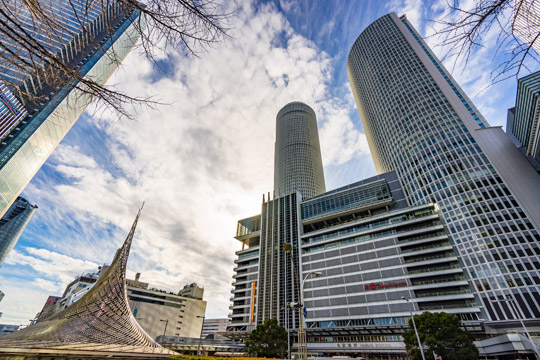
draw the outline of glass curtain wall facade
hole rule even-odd
[[[540,71],[534,73],[519,79],[518,83],[516,99],[516,105],[513,111],[512,121],[508,121],[507,126],[507,131],[516,144],[523,149],[526,155],[540,161]]]
[[[37,210],[38,207],[29,203],[25,198],[18,197],[5,214],[0,221],[0,266],[6,258],[15,245],[34,214]]]
[[[261,228],[257,298],[256,324],[263,324],[266,319],[278,319],[279,323],[288,328],[299,328],[299,317],[296,311],[285,311],[286,304],[290,302],[300,302],[299,283],[299,263],[300,259],[299,238],[299,219],[298,208],[299,196],[297,192],[288,195],[263,202],[261,218]],[[293,246],[290,255],[283,250],[284,243],[289,243]]]
[[[380,18],[366,28],[356,40],[350,52],[347,63],[348,76],[378,173],[395,170],[401,183],[409,206],[435,202],[440,208],[468,274],[473,281],[479,304],[484,311],[483,317],[489,321],[515,320],[518,316],[537,320],[540,316],[540,261],[539,233],[530,215],[537,212],[524,210],[505,179],[494,165],[495,152],[488,146],[492,129],[448,72],[423,41],[405,17],[399,18],[393,12]],[[508,307],[507,297],[516,303],[522,313],[517,315]],[[535,171],[531,168],[523,171],[524,177]],[[491,142],[497,142],[500,137],[493,137]]]
[[[53,71],[44,65],[41,73],[26,73],[14,70],[9,61],[4,59],[0,63],[0,79],[7,83],[18,83],[19,88],[7,89],[4,84],[1,89],[3,98],[0,107],[0,132],[2,136],[0,144],[0,216],[4,213],[31,179],[72,126],[93,98],[80,89],[67,85],[60,87],[47,83],[46,76],[48,71]],[[83,1],[71,1],[64,0],[57,2],[43,2],[45,12],[52,15],[65,25],[52,36],[41,36],[44,30],[38,21],[33,21],[31,15],[22,11],[27,8],[10,2],[5,10],[17,15],[15,22],[22,27],[30,34],[42,40],[44,47],[61,58],[86,78],[91,78],[102,85],[111,75],[136,42],[144,19],[140,19],[140,11],[128,11],[116,2],[106,5],[96,2],[86,11],[87,3]],[[31,99],[26,96],[12,97],[20,93],[20,89],[36,97]],[[77,18],[78,11],[86,15]]]
[[[291,102],[283,107],[277,114],[276,125],[275,159],[274,178],[274,190],[277,197],[298,191],[306,199],[325,192],[325,184],[316,118],[315,113],[312,108],[302,102]]]
[[[235,332],[238,338],[250,330],[252,299],[256,300],[255,324],[259,324],[270,318],[276,318],[283,327],[290,328],[294,343],[299,325],[297,310],[286,310],[287,302],[298,302],[298,284],[306,279],[304,289],[304,303],[307,313],[306,322],[309,354],[331,356],[337,353],[360,354],[365,353],[392,356],[399,359],[407,357],[401,333],[406,330],[410,310],[417,314],[426,311],[443,311],[460,316],[468,330],[480,332],[480,309],[475,299],[473,285],[467,278],[457,251],[436,204],[431,203],[409,206],[395,172],[388,172],[302,201],[299,194],[291,194],[263,202],[261,215],[238,221],[237,238],[245,246],[237,254],[230,322],[228,330]],[[294,265],[290,257],[281,247],[286,242],[291,242]],[[305,277],[312,272],[320,272],[319,277]],[[409,305],[402,297],[410,299]],[[298,271],[298,282],[294,271]]]
[[[535,0],[516,0],[514,7],[514,19],[512,29],[513,34],[525,43],[531,46],[537,54],[540,54],[540,39],[537,38],[540,31],[540,3]]]

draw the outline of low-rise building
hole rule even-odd
[[[140,273],[137,273],[134,280],[126,279],[126,285],[129,305],[133,315],[144,331],[154,339],[160,335],[199,338],[202,330],[202,326],[206,308],[206,301],[202,300],[204,289],[194,283],[187,285],[177,294],[163,290],[149,287],[148,283],[140,281]],[[67,285],[62,297],[49,296],[42,310],[37,316],[35,321],[40,321],[63,310],[79,300],[95,285],[108,266],[104,265],[99,267],[97,272],[79,276]],[[188,292],[188,296],[180,295]]]
[[[205,339],[208,335],[213,334],[225,332],[227,331],[227,327],[229,320],[228,318],[224,318],[208,319],[205,318],[203,323],[203,327],[201,335],[201,339]]]
[[[194,284],[189,285],[195,294],[200,295],[200,299],[193,297],[180,295],[182,290],[177,294],[160,289],[148,288],[148,284],[140,281],[139,282],[140,274],[137,274],[135,280],[127,280],[127,289],[129,304],[135,318],[148,335],[155,339],[158,335],[195,338],[199,338],[201,333],[206,307],[206,301],[202,300],[203,289]]]

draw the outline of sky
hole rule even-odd
[[[239,0],[225,4],[237,8],[230,20],[231,37],[195,58],[174,54],[167,56],[167,73],[162,73],[137,50],[131,52],[108,83],[134,96],[156,96],[167,104],[154,109],[139,109],[133,119],[120,119],[112,113],[93,111],[92,106],[84,113],[21,195],[39,208],[19,241],[0,269],[0,288],[6,295],[0,304],[1,324],[26,324],[40,311],[48,295],[61,295],[67,283],[83,273],[96,271],[99,265],[109,263],[127,235],[139,207],[145,201],[128,263],[128,279],[140,271],[142,280],[154,287],[176,292],[186,284],[195,282],[204,287],[208,318],[227,317],[235,255],[241,246],[234,238],[237,220],[260,213],[263,193],[272,192],[275,118],[280,108],[292,101],[302,101],[313,107],[317,115],[327,191],[375,175],[375,170],[346,75],[346,58],[355,39],[367,25],[388,12],[404,13],[441,58],[445,48],[436,47],[437,39],[430,35],[437,25],[431,21],[447,14],[446,1],[406,0],[377,1],[357,0],[265,0]],[[489,87],[497,34],[491,31],[484,39],[484,47],[475,52],[466,66],[446,61],[446,65],[492,126],[505,126],[507,109],[515,104],[516,78]]]

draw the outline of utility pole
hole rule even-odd
[[[205,315],[201,316],[197,315],[196,317],[198,318],[202,318],[202,322],[200,335],[197,350],[197,356],[200,356],[200,349],[202,337],[202,335],[204,324]]]
[[[161,319],[160,322],[166,322],[163,335],[165,338],[166,334],[166,330],[168,325],[169,320],[167,319]]]

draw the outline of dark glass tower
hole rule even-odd
[[[503,326],[507,321],[522,317],[529,319],[529,325],[540,325],[540,287],[539,236],[540,177],[511,143],[499,127],[491,127],[442,64],[435,56],[404,16],[399,18],[393,13],[382,17],[366,28],[356,40],[349,54],[347,65],[348,75],[378,173],[396,171],[409,206],[432,202],[438,204],[469,275],[475,286],[477,298],[484,312],[483,316],[492,327]],[[517,305],[519,314],[509,304]]]
[[[18,197],[8,210],[2,219],[0,219],[0,267],[19,239],[37,209],[37,206],[31,204],[25,199]]]
[[[17,242],[32,217],[36,211],[38,207],[29,203],[25,198],[18,197],[0,221],[0,266]]]
[[[34,53],[19,45],[16,39],[1,39],[3,55],[0,64],[0,214],[3,215],[69,130],[93,98],[78,88],[74,80],[71,85],[58,85],[47,75],[54,71],[44,64],[37,73],[35,67],[13,66],[20,58],[10,56],[6,49],[17,49],[18,55],[32,62],[41,63]],[[15,2],[4,2],[1,6],[0,19],[4,25],[19,26],[28,34],[39,41],[39,45],[62,59],[65,64],[75,70],[81,75],[103,84],[137,41],[140,28],[140,12],[125,7],[114,1],[107,3],[76,0],[60,0],[56,1],[38,1],[42,11],[59,22],[51,28],[45,28],[39,20],[28,13],[28,7]]]

